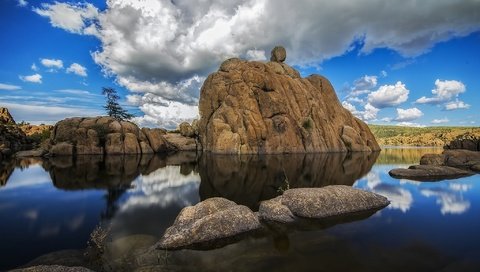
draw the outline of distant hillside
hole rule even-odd
[[[375,136],[379,144],[385,146],[443,146],[453,140],[459,138],[468,138],[473,137],[480,138],[480,127],[429,127],[421,128],[397,126],[369,125],[372,132]]]

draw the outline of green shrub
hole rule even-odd
[[[309,117],[308,117],[303,121],[302,126],[302,127],[308,130],[309,130],[313,128],[313,120]]]

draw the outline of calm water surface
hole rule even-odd
[[[455,180],[435,182],[420,182],[393,179],[387,174],[390,169],[417,163],[423,153],[440,153],[441,149],[415,148],[390,148],[374,154],[323,154],[264,156],[226,156],[183,153],[170,156],[136,156],[59,158],[48,160],[35,159],[2,161],[0,169],[0,271],[27,264],[54,263],[69,255],[81,256],[92,231],[99,225],[111,227],[109,240],[115,249],[107,255],[112,259],[125,258],[140,240],[147,246],[158,240],[182,208],[210,197],[221,196],[257,210],[259,201],[274,197],[287,188],[304,187],[319,187],[335,184],[349,185],[384,195],[390,199],[391,205],[368,218],[332,226],[318,225],[301,229],[275,230],[270,233],[246,239],[219,249],[204,251],[185,250],[159,253],[155,260],[146,259],[125,262],[124,270],[155,265],[175,270],[245,271],[480,271],[480,175]],[[72,256],[70,263],[75,264]]]

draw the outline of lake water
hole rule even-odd
[[[86,246],[91,233],[98,226],[110,226],[110,250],[107,258],[128,260],[121,266],[110,269],[128,271],[140,267],[155,269],[160,267],[172,270],[213,271],[452,271],[480,271],[480,175],[454,180],[434,182],[421,182],[393,179],[388,174],[389,169],[416,164],[424,153],[441,153],[440,149],[418,148],[390,148],[374,154],[320,154],[269,156],[222,156],[209,154],[198,157],[193,153],[181,153],[168,156],[137,156],[58,158],[49,160],[31,159],[3,161],[0,168],[0,271],[14,268],[30,262],[34,264],[63,262],[74,265]],[[344,184],[381,194],[389,198],[391,205],[367,218],[335,225],[320,224],[301,229],[276,230],[217,249],[204,251],[186,250],[166,252],[158,251],[157,257],[131,260],[127,257],[138,244],[149,245],[158,240],[183,207],[194,204],[209,197],[222,196],[257,210],[259,201],[274,197],[287,188],[328,186],[332,184]]]

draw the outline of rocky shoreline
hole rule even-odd
[[[412,165],[407,169],[401,168],[393,169],[389,171],[390,176],[397,178],[403,178],[421,181],[436,181],[446,179],[454,179],[473,175],[480,172],[480,151],[477,152],[479,140],[466,139],[468,140],[456,140],[446,146],[442,154],[424,154],[420,160],[420,165]]]

